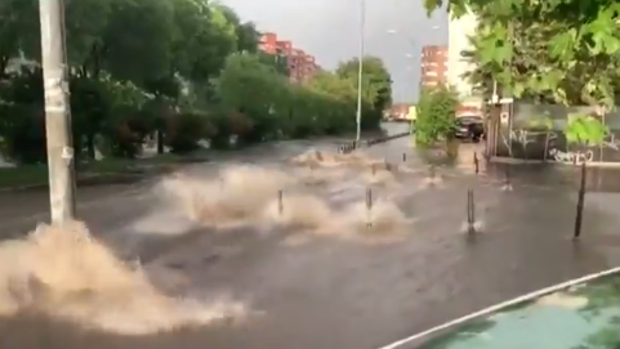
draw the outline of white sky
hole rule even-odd
[[[294,46],[304,49],[307,53],[315,55],[319,64],[328,69],[333,69],[341,61],[356,57],[359,52],[360,28],[360,8],[361,0],[221,0],[221,2],[235,9],[243,20],[255,22],[260,31],[276,32],[281,38],[291,40]],[[427,18],[423,5],[423,0],[366,0],[366,53],[381,57],[388,67],[394,81],[394,102],[417,101],[420,67],[420,47],[424,45],[439,45],[448,44],[447,15],[444,10],[435,12],[432,18]],[[387,30],[398,30],[398,35],[389,34]],[[409,59],[406,55],[412,53],[414,57]],[[439,29],[432,28],[439,25]]]

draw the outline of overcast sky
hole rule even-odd
[[[360,0],[220,0],[225,4],[235,9],[243,20],[255,22],[260,31],[276,32],[281,38],[291,40],[294,45],[316,56],[319,64],[327,69],[334,69],[339,62],[357,56],[359,52],[360,24]],[[388,67],[394,81],[394,98],[396,102],[417,100],[420,69],[420,47],[424,45],[440,45],[447,44],[447,14],[443,11],[437,11],[432,18],[427,18],[423,5],[423,0],[366,0],[366,53],[381,57]],[[389,34],[388,30],[398,30],[398,35]],[[405,56],[411,53],[415,54],[412,59]],[[438,25],[440,29],[432,29]]]

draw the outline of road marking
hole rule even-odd
[[[616,267],[601,272],[590,274],[580,278],[570,280],[566,282],[553,286],[545,288],[495,305],[443,324],[422,332],[381,347],[377,349],[393,349],[404,348],[404,346],[436,333],[488,315],[506,308],[544,296],[548,294],[557,292],[567,288],[603,277],[616,274],[620,274],[620,267]]]

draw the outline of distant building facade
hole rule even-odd
[[[288,74],[291,81],[301,83],[306,81],[320,69],[314,56],[308,54],[299,48],[295,48],[292,42],[288,40],[282,40],[274,33],[263,33],[261,37],[260,44],[259,46],[262,51],[269,54],[282,56],[287,58],[287,64]]]
[[[433,87],[442,85],[448,83],[448,73],[449,69],[448,62],[448,46],[429,45],[422,48],[421,59],[421,83],[423,87]]]

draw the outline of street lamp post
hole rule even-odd
[[[356,132],[356,147],[359,146],[361,139],[361,125],[362,103],[362,91],[363,85],[362,81],[363,75],[363,60],[365,53],[365,38],[366,4],[366,0],[360,0],[360,37],[359,50],[358,73],[357,101],[356,124],[357,129]]]

